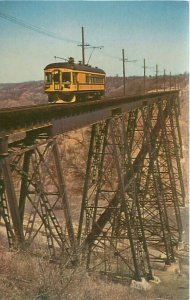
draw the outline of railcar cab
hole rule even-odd
[[[71,72],[63,72],[59,70],[55,70],[54,72],[53,70],[53,77],[54,85],[54,89],[59,89],[63,90],[65,88],[70,88],[71,82]]]
[[[45,83],[47,86],[48,87],[53,81],[56,86],[55,89],[60,88],[61,85],[61,90],[64,87],[69,88],[71,84],[71,72],[62,72],[59,70],[55,70],[51,72],[45,72]]]
[[[64,100],[67,102],[71,100],[68,98],[72,83],[71,74],[72,73],[70,69],[65,68],[66,66],[62,63],[56,63],[48,65],[44,70],[45,79],[44,77],[45,85],[45,91],[48,95],[48,101],[51,102],[64,102]],[[69,64],[74,63],[72,62],[75,62],[70,59]]]
[[[75,64],[73,58],[70,58],[68,62],[58,63],[53,63],[46,66],[44,70],[45,78],[45,91],[48,95],[48,102],[57,102],[61,103],[66,102],[74,102],[77,100],[83,100],[89,98],[100,96],[104,94],[105,86],[105,73],[103,70],[80,64]]]

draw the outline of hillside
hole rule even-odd
[[[47,96],[44,92],[44,81],[29,81],[31,82],[13,83],[0,83],[0,108],[1,108],[30,105],[36,105],[44,103],[47,103]],[[121,96],[123,95],[123,78],[115,76],[117,77],[106,77],[106,97],[110,97]],[[133,76],[126,79],[126,95],[131,95],[143,93],[143,77],[137,77]],[[147,91],[156,89],[156,82],[154,77],[146,77],[146,87]],[[187,80],[187,76],[180,76],[178,79],[181,85],[185,85]],[[163,90],[163,77],[158,77],[158,88]],[[166,88],[169,88],[169,78],[166,78]],[[175,78],[172,78],[172,86],[175,87]]]
[[[45,103],[47,101],[47,97],[44,93],[43,88],[43,81],[30,81],[32,82],[14,83],[10,83],[0,84],[0,108],[10,107],[30,105],[36,105],[41,103]]]

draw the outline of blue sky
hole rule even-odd
[[[68,57],[71,56],[77,61],[81,59],[81,48],[77,46],[81,39],[81,27],[84,26],[85,30],[85,41],[91,45],[96,46],[104,45],[102,50],[95,50],[90,61],[91,65],[100,67],[104,69],[108,75],[122,75],[122,63],[120,59],[124,48],[126,56],[129,60],[137,59],[137,63],[126,63],[126,75],[143,75],[143,59],[145,58],[148,66],[153,68],[147,69],[147,74],[154,75],[156,63],[159,67],[159,74],[163,74],[164,68],[166,69],[166,73],[172,72],[172,74],[182,73],[188,70],[189,40],[188,42],[189,28],[188,22],[189,14],[188,2],[184,1],[74,1],[0,1],[0,14],[15,17],[20,20],[26,25],[31,25],[55,35],[61,39],[55,39],[28,29],[0,17],[0,36],[1,42],[0,53],[1,61],[0,82],[18,82],[43,79],[43,68],[48,64],[55,61],[54,56]],[[92,52],[89,48],[86,52],[86,61]]]

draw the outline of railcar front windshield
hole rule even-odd
[[[68,83],[69,82],[70,84],[71,80],[71,72],[63,72],[62,75],[62,82],[64,83]]]
[[[59,83],[60,81],[60,71],[55,71],[53,76],[54,82],[55,83]]]
[[[51,83],[52,81],[52,73],[50,72],[46,72],[45,75],[45,82],[47,83]]]

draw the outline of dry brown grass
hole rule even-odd
[[[0,250],[0,259],[1,263],[0,268],[0,300],[30,300],[39,299],[44,300],[48,299],[55,300],[112,300],[155,300],[161,299],[180,300],[188,300],[188,276],[182,274],[180,277],[175,268],[165,271],[158,271],[156,275],[160,276],[162,283],[160,284],[151,283],[151,289],[148,291],[140,291],[132,289],[125,283],[124,284],[114,283],[105,279],[102,279],[96,274],[89,276],[84,266],[79,266],[74,269],[67,268],[59,264],[54,264],[43,258],[44,254],[40,256],[35,257],[30,254],[25,252],[17,253]]]
[[[24,253],[20,253],[0,252],[0,258],[1,262],[0,271],[0,299],[3,300],[11,299],[9,300],[42,299],[53,299],[84,300],[93,300],[97,299],[102,300],[108,299],[113,300],[121,299],[132,300],[138,299],[151,300],[150,296],[143,295],[137,291],[133,290],[126,286],[103,281],[96,277],[88,275],[84,267],[78,267],[75,269],[67,269],[59,265],[53,264],[41,258],[32,257],[30,254]]]

